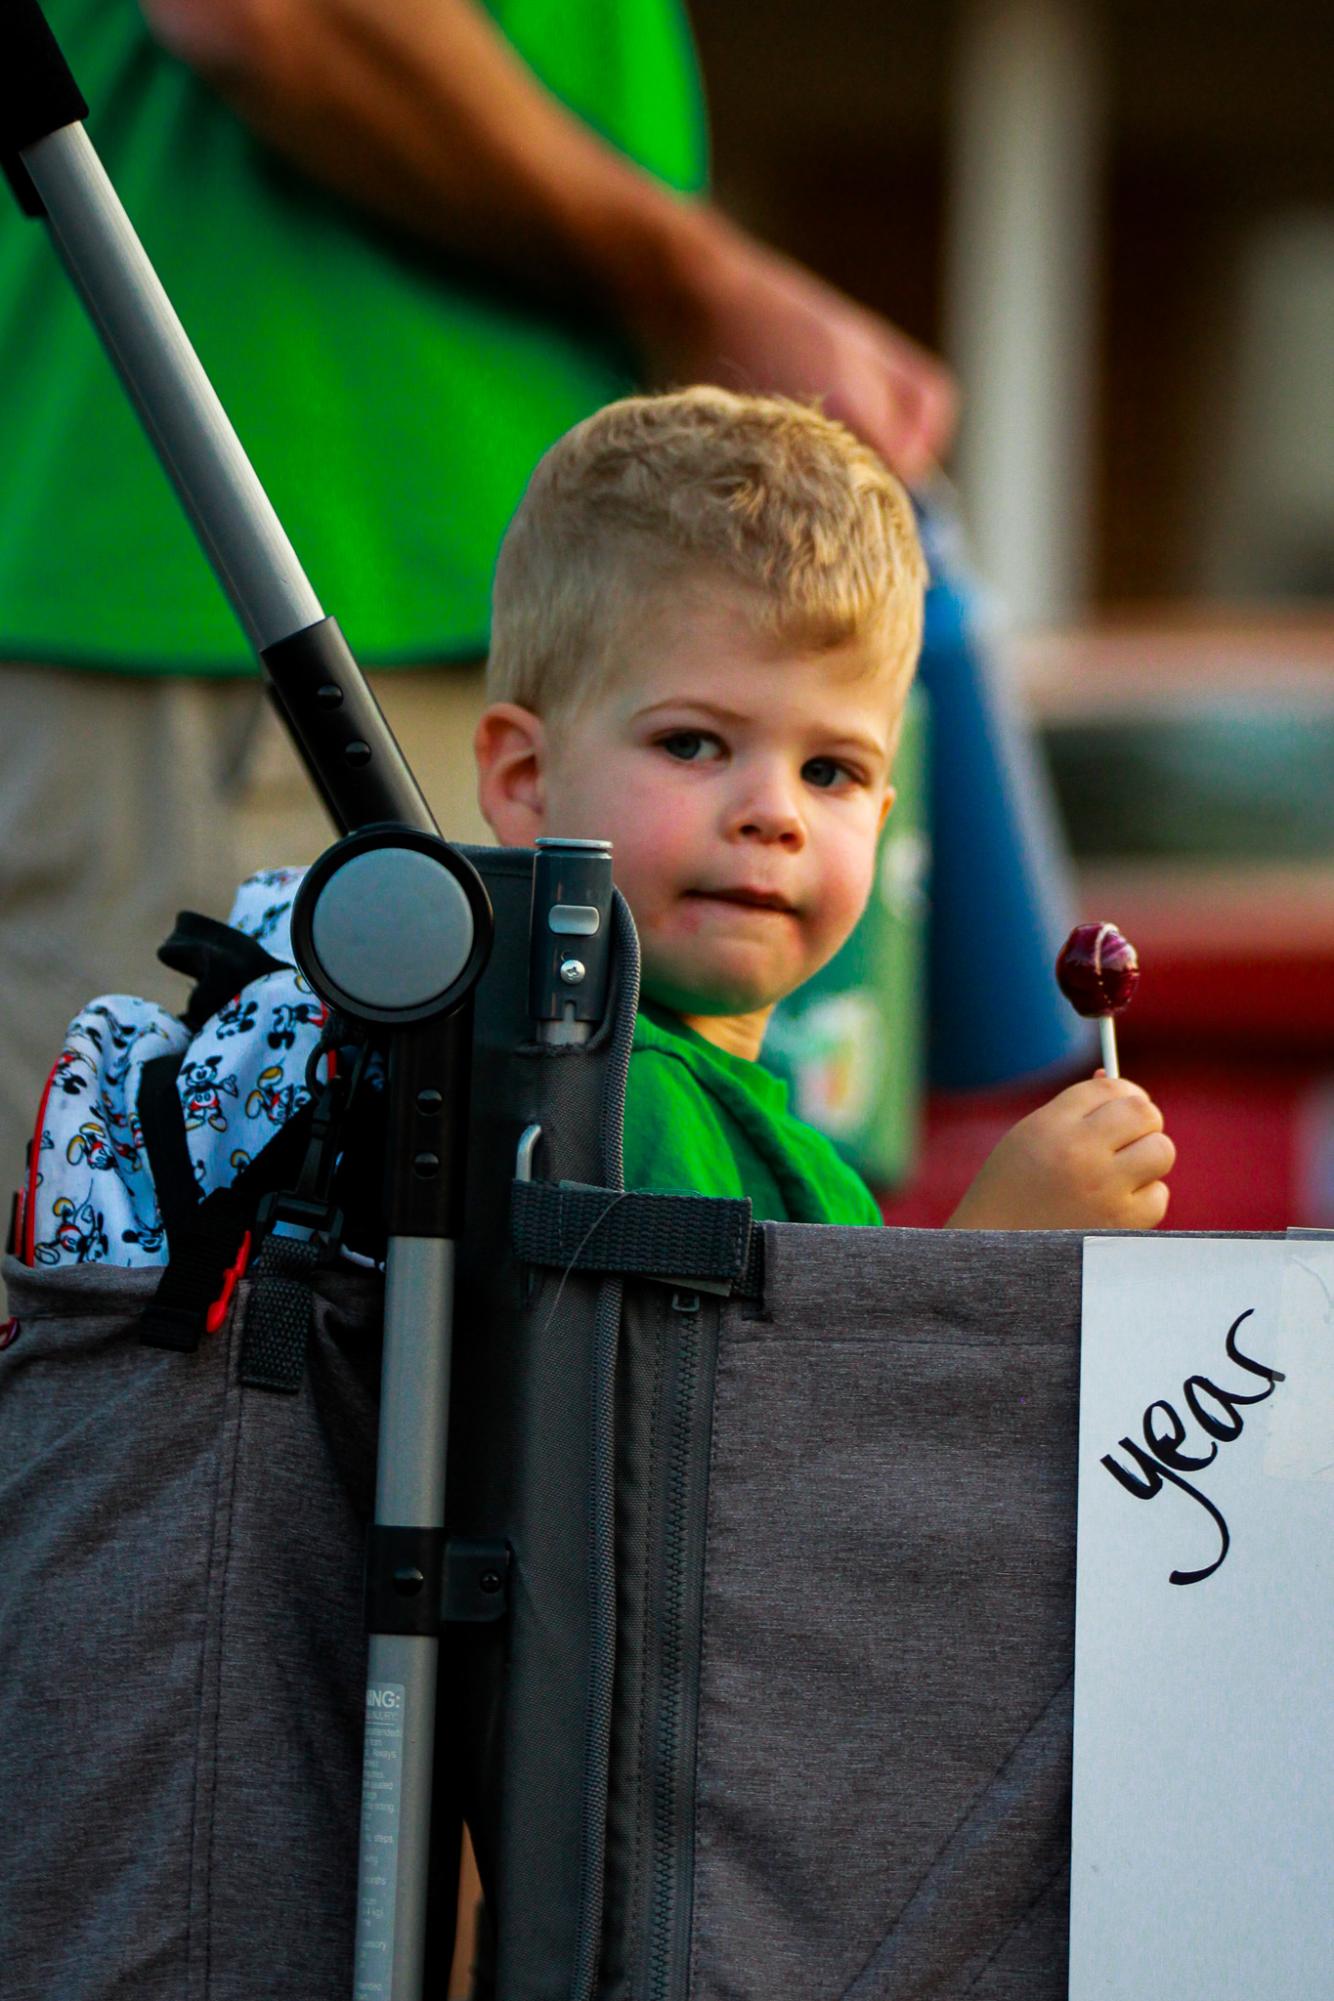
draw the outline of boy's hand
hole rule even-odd
[[[1164,1131],[1162,1114],[1142,1089],[1125,1079],[1110,1079],[1102,1074],[1072,1086],[1016,1124],[994,1149],[949,1222],[951,1227],[983,1229],[1152,1228],[1162,1222],[1170,1196],[1164,1182],[1175,1161],[1175,1147]]]

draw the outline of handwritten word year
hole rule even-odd
[[[1209,1443],[1207,1452],[1185,1450],[1189,1428],[1173,1403],[1156,1399],[1143,1413],[1142,1427],[1147,1449],[1125,1436],[1118,1445],[1134,1464],[1129,1469],[1108,1453],[1100,1462],[1133,1498],[1153,1500],[1168,1482],[1193,1499],[1213,1520],[1221,1536],[1219,1553],[1211,1563],[1196,1570],[1172,1570],[1169,1582],[1182,1586],[1201,1582],[1215,1573],[1226,1558],[1232,1540],[1222,1512],[1186,1475],[1200,1472],[1216,1459],[1221,1445],[1239,1439],[1244,1427],[1243,1408],[1267,1400],[1285,1375],[1246,1355],[1237,1347],[1237,1330],[1255,1309],[1248,1309],[1233,1322],[1225,1341],[1227,1357],[1250,1377],[1264,1379],[1266,1388],[1250,1393],[1222,1387],[1208,1377],[1194,1374],[1183,1381],[1182,1396],[1192,1418]]]

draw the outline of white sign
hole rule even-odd
[[[1334,1240],[1098,1238],[1085,1242],[1080,1426],[1070,2001],[1325,2001],[1334,1994]]]

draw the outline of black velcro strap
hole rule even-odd
[[[763,1292],[760,1259],[761,1232],[754,1228],[750,1200],[643,1192],[620,1192],[581,1185],[515,1181],[512,1190],[512,1239],[517,1255],[525,1262],[567,1271],[574,1269],[694,1282],[703,1289],[754,1297]]]
[[[240,1361],[241,1384],[272,1391],[297,1392],[301,1387],[312,1316],[312,1277],[323,1248],[318,1241],[269,1234],[249,1270],[250,1283]]]

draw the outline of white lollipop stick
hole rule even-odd
[[[1113,1016],[1130,1001],[1139,979],[1138,959],[1134,948],[1112,922],[1080,924],[1072,931],[1056,961],[1056,975],[1059,987],[1080,1016],[1098,1021],[1103,1071],[1109,1079],[1121,1077]]]

